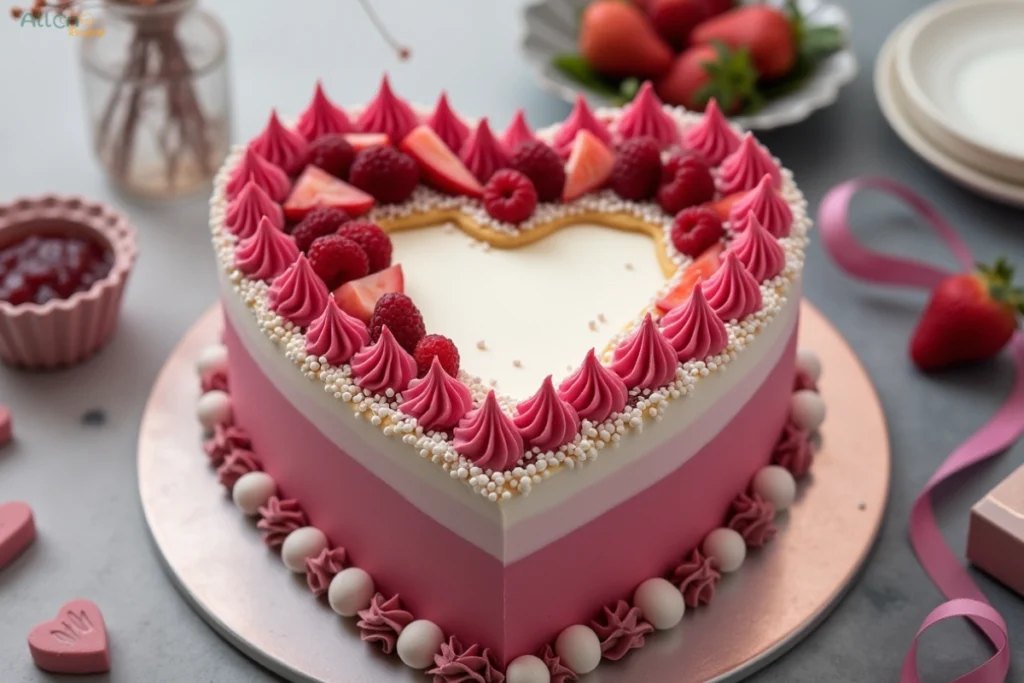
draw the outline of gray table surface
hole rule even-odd
[[[204,196],[171,207],[133,206],[113,195],[92,160],[82,110],[75,40],[55,31],[21,29],[13,22],[0,21],[0,200],[52,191],[83,194],[121,206],[138,228],[142,254],[129,289],[119,333],[103,353],[82,366],[56,373],[32,374],[0,369],[0,401],[13,408],[18,442],[0,451],[0,500],[24,499],[34,507],[41,537],[23,557],[0,574],[0,682],[19,683],[52,680],[32,666],[25,642],[28,631],[69,599],[88,596],[102,606],[112,634],[114,666],[110,674],[77,680],[146,683],[178,681],[230,683],[277,680],[217,637],[183,601],[164,574],[142,519],[136,484],[135,447],[139,421],[154,377],[179,337],[215,299],[216,291]],[[874,378],[890,421],[893,462],[891,501],[880,541],[861,579],[833,615],[796,649],[756,677],[770,683],[896,681],[907,645],[924,617],[941,598],[918,566],[907,543],[906,520],[913,498],[946,454],[991,414],[1009,390],[1012,372],[1006,360],[926,379],[911,369],[904,350],[923,297],[858,286],[837,273],[815,244],[808,259],[805,293],[844,333]],[[457,110],[472,116],[489,115],[502,127],[520,105],[535,126],[565,117],[568,106],[539,90],[518,52],[520,3],[471,0],[381,0],[375,4],[393,32],[414,48],[413,61],[401,65],[375,35],[355,2],[210,1],[230,30],[238,141],[257,133],[271,107],[297,113],[319,77],[340,101],[361,102],[373,94],[382,68],[390,69],[397,90],[416,101],[430,103],[446,87]],[[872,93],[871,69],[882,40],[899,21],[925,3],[920,0],[844,0],[853,18],[861,74],[834,106],[793,127],[762,136],[793,171],[813,206],[837,182],[861,174],[883,174],[905,181],[932,199],[984,260],[1006,253],[1024,264],[1024,213],[985,201],[953,185],[914,156],[886,126]],[[859,229],[879,245],[948,263],[949,258],[896,203],[874,196],[858,200],[854,214]],[[954,549],[964,548],[969,506],[1024,460],[1024,443],[944,489],[938,503],[940,524]],[[963,623],[945,623],[926,636],[921,659],[926,681],[951,680],[989,655],[980,637]],[[1024,601],[977,572],[979,584],[1009,622],[1016,649],[1011,680],[1024,679]],[[103,409],[108,419],[104,426],[83,426],[80,417],[90,409]]]

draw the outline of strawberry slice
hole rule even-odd
[[[341,209],[352,217],[366,213],[374,204],[373,197],[335,177],[316,166],[310,165],[303,172],[297,180],[283,207],[285,215],[292,220],[301,220],[304,216],[315,208],[326,207]]]
[[[704,251],[685,271],[679,284],[656,302],[657,309],[663,314],[686,302],[693,291],[698,280],[702,278],[706,280],[718,270],[722,263],[721,256],[724,250],[724,245],[718,243]]]
[[[387,268],[359,279],[346,282],[333,292],[334,299],[341,309],[368,324],[370,320],[377,301],[386,293],[404,293],[404,274],[400,264],[395,264]]]
[[[472,197],[481,197],[483,189],[479,182],[458,157],[429,126],[424,124],[411,131],[400,144],[400,149],[414,158],[420,165],[424,178],[439,190],[453,194],[466,195]]]
[[[374,146],[386,146],[390,145],[390,137],[385,133],[350,133],[343,136],[346,141],[354,148],[356,152]]]
[[[566,170],[567,179],[563,191],[562,199],[566,202],[572,201],[586,193],[600,188],[607,182],[611,175],[615,160],[615,153],[595,135],[585,129],[581,129],[574,139]]]
[[[717,201],[705,203],[703,206],[716,214],[721,221],[725,221],[729,219],[729,215],[732,207],[737,203],[737,201],[747,195],[749,191],[742,191],[725,196]]]

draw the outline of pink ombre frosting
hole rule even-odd
[[[291,188],[291,184],[286,173],[275,165],[266,160],[250,145],[246,150],[241,161],[232,172],[226,186],[227,197],[232,200],[242,191],[247,183],[253,182],[263,189],[274,202],[283,202],[287,197]]]
[[[702,289],[699,279],[697,285],[687,302],[669,311],[661,321],[662,332],[676,352],[679,361],[702,360],[719,353],[726,348],[728,341],[728,334],[724,324],[707,301]]]
[[[308,520],[297,501],[293,499],[281,499],[273,495],[258,511],[261,518],[257,523],[257,528],[262,532],[264,543],[269,547],[276,549],[283,545],[285,538],[293,531],[302,527],[308,526]]]
[[[723,160],[719,170],[718,189],[726,195],[753,189],[766,174],[771,175],[773,187],[777,188],[781,186],[781,171],[769,152],[755,140],[752,134],[748,132],[743,138],[738,148]]]
[[[587,354],[583,363],[579,369],[560,384],[558,393],[560,397],[575,409],[580,417],[598,423],[605,421],[612,413],[620,412],[625,408],[628,397],[628,388],[619,376],[600,363],[596,356],[595,352],[592,348]]]
[[[537,139],[527,123],[524,111],[521,108],[516,110],[512,120],[502,136],[501,141],[504,146],[507,153],[512,156],[521,144]]]
[[[410,105],[392,92],[388,77],[384,75],[378,93],[358,118],[357,125],[362,132],[369,133],[386,133],[393,144],[398,145],[412,129],[418,125],[418,118]]]
[[[407,351],[400,346],[391,333],[386,324],[382,329],[379,339],[373,344],[362,349],[352,357],[351,362],[353,373],[362,388],[373,392],[382,393],[388,389],[397,393],[405,390],[417,373],[416,361]]]
[[[667,385],[675,378],[677,363],[677,353],[666,337],[661,333],[649,312],[637,330],[615,350],[611,370],[622,379],[628,388],[655,389]]]
[[[305,166],[307,144],[306,139],[300,134],[285,127],[279,120],[276,110],[272,110],[269,121],[263,132],[250,143],[251,147],[264,158],[290,175],[296,175]]]
[[[539,391],[530,398],[518,405],[513,421],[528,448],[539,448],[541,452],[552,451],[574,439],[580,428],[580,419],[575,409],[557,394],[550,375],[545,378]]]
[[[316,274],[305,255],[299,254],[296,260],[280,275],[275,278],[268,291],[268,303],[270,309],[288,321],[299,327],[307,327],[323,313],[330,297],[326,286],[322,279]]]
[[[427,430],[446,430],[455,426],[472,408],[472,397],[469,388],[444,370],[438,358],[435,356],[426,375],[420,379],[414,379],[402,394],[401,409],[403,413],[416,418],[420,426]]]
[[[645,136],[654,138],[664,147],[675,145],[679,140],[679,131],[673,119],[664,109],[662,103],[657,96],[650,81],[645,81],[633,101],[624,111],[618,121],[617,131],[625,139]]]
[[[732,230],[736,233],[745,231],[752,217],[756,217],[764,228],[773,236],[777,238],[787,237],[790,233],[793,220],[792,212],[788,204],[779,194],[773,185],[774,181],[770,174],[765,174],[754,189],[739,199],[730,210],[729,217]]]
[[[261,465],[252,452],[243,448],[236,448],[226,456],[217,471],[218,480],[230,495],[238,480],[247,473],[262,470]]]
[[[318,597],[327,593],[331,579],[348,566],[346,549],[342,547],[325,548],[315,557],[308,558],[305,563],[307,584],[310,590]]]
[[[543,660],[550,674],[550,683],[570,683],[578,681],[578,676],[570,669],[561,663],[560,657],[555,653],[553,648],[550,644],[546,644],[538,656]]]
[[[247,431],[235,424],[217,424],[211,437],[205,441],[203,447],[212,465],[220,465],[229,454],[236,449],[248,449],[252,445]]]
[[[674,569],[672,581],[676,584],[683,596],[687,606],[693,608],[710,603],[713,598],[717,584],[721,576],[720,572],[714,565],[714,560],[710,557],[704,556],[700,549],[696,548],[691,553],[687,559]]]
[[[748,227],[734,239],[730,246],[729,251],[734,253],[739,261],[754,278],[759,282],[772,279],[781,273],[785,265],[785,254],[783,249],[776,238],[766,230],[755,216],[751,215],[748,223]]]
[[[742,493],[732,502],[731,517],[727,526],[741,534],[747,545],[751,547],[760,547],[771,541],[778,531],[774,525],[775,509],[773,503],[763,498],[757,493],[750,494]]]
[[[427,675],[433,677],[433,683],[502,683],[506,679],[498,667],[489,649],[483,648],[475,644],[465,647],[452,635],[447,642],[440,645],[440,653],[434,655],[435,667],[426,671]]]
[[[270,219],[264,216],[257,225],[256,229],[250,237],[239,242],[235,249],[235,266],[251,279],[266,280],[278,276],[297,260],[299,251],[294,241],[280,229],[274,227]]]
[[[433,112],[426,120],[427,125],[442,139],[449,149],[458,153],[469,134],[469,128],[452,109],[448,101],[446,92],[442,91],[437,103]]]
[[[331,134],[342,134],[356,132],[355,127],[343,110],[330,101],[323,90],[322,83],[318,81],[312,100],[305,110],[300,116],[296,126],[297,131],[308,141],[312,142],[324,135]]]
[[[402,608],[400,598],[397,594],[386,599],[379,591],[371,600],[370,606],[366,609],[358,611],[359,619],[357,623],[362,641],[378,645],[385,654],[391,654],[395,647],[398,637],[404,628],[414,620],[412,614]]]
[[[225,225],[228,230],[240,238],[247,238],[254,233],[259,222],[264,216],[269,218],[273,226],[279,229],[283,229],[285,224],[283,212],[281,206],[271,198],[269,194],[255,180],[249,180],[236,197],[232,200],[227,209],[225,219]]]
[[[509,159],[501,143],[492,135],[486,116],[479,121],[477,126],[467,138],[460,151],[460,157],[466,166],[481,183],[486,183],[496,171],[508,166]]]
[[[813,453],[809,433],[799,428],[793,420],[789,419],[786,423],[773,451],[772,462],[786,469],[796,478],[801,478],[809,472],[813,459]]]
[[[605,606],[602,615],[591,622],[591,627],[599,638],[603,658],[617,662],[631,650],[642,647],[645,643],[645,636],[653,632],[655,627],[643,619],[640,609],[632,606],[620,599],[613,608]]]
[[[577,134],[581,130],[587,130],[592,133],[608,146],[612,146],[612,137],[606,126],[596,118],[583,96],[579,94],[573,110],[570,115],[561,125],[555,135],[553,142],[555,148],[564,154],[570,150]]]
[[[736,151],[740,145],[741,139],[739,135],[730,125],[718,106],[716,101],[713,97],[708,103],[701,121],[690,128],[684,134],[684,140],[686,147],[699,153],[711,166],[716,166],[722,163],[726,157]]]
[[[454,448],[481,468],[502,471],[508,470],[515,466],[524,453],[523,441],[512,420],[502,410],[492,389],[480,407],[468,413],[454,430]]]
[[[318,358],[322,358],[332,365],[340,365],[347,362],[361,349],[369,343],[369,336],[365,323],[342,310],[336,303],[333,297],[329,297],[322,312],[309,326],[306,336],[306,352]]]
[[[702,285],[704,296],[722,321],[741,320],[747,316],[760,310],[763,302],[758,281],[744,268],[733,251],[727,251],[723,265]]]

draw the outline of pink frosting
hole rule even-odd
[[[512,420],[502,410],[492,389],[480,407],[468,413],[454,430],[454,448],[481,468],[502,471],[511,469],[525,453],[522,439]]]
[[[308,525],[307,519],[298,502],[293,499],[280,499],[276,496],[272,496],[258,511],[261,518],[257,524],[257,528],[263,532],[263,541],[269,548],[276,549],[283,545],[285,539],[292,531]]]
[[[702,360],[719,353],[726,348],[728,341],[728,334],[724,324],[707,301],[702,289],[700,279],[687,302],[673,309],[663,317],[661,324],[662,332],[675,350],[679,361]]]
[[[738,259],[752,276],[759,282],[770,280],[778,275],[783,271],[785,264],[785,254],[783,249],[776,238],[764,228],[756,217],[751,216],[746,230],[733,240],[728,251],[735,253]]]
[[[619,376],[600,363],[596,356],[595,352],[592,348],[587,354],[581,367],[559,385],[559,396],[576,410],[579,416],[596,424],[604,422],[612,413],[620,412],[625,408],[628,398],[628,388]]]
[[[397,393],[404,391],[417,374],[417,365],[415,359],[397,343],[389,328],[384,325],[377,342],[358,351],[351,359],[352,370],[362,388],[373,392],[382,393],[389,388]]]
[[[684,134],[684,140],[686,147],[699,153],[710,165],[715,166],[721,164],[726,157],[734,152],[740,145],[741,139],[739,135],[730,125],[713,97],[708,103],[701,121],[687,130]]]
[[[225,225],[228,230],[240,238],[247,238],[253,234],[261,218],[267,216],[275,227],[283,230],[285,225],[284,215],[281,206],[271,198],[263,188],[253,180],[249,180],[241,191],[229,205],[226,212]]]
[[[244,448],[236,448],[226,456],[217,471],[218,480],[230,494],[239,479],[246,474],[255,471],[260,471],[262,467],[252,452]]]
[[[359,619],[356,626],[360,629],[360,637],[362,641],[379,645],[384,654],[391,654],[394,650],[399,635],[406,626],[414,620],[412,614],[402,608],[400,599],[397,594],[386,598],[379,592],[374,595],[368,608],[358,611]]]
[[[811,445],[809,433],[799,428],[791,418],[786,423],[773,451],[772,462],[785,468],[796,478],[801,478],[809,472],[813,459],[813,451]]]
[[[300,116],[296,126],[297,131],[307,140],[311,142],[324,135],[331,134],[341,134],[357,132],[355,127],[343,110],[330,101],[323,90],[322,83],[318,81],[311,102]]]
[[[414,379],[402,394],[401,412],[417,419],[420,426],[427,430],[446,430],[455,426],[473,407],[470,389],[444,370],[437,356],[435,356],[427,373],[422,379]]]
[[[655,389],[667,385],[675,378],[678,358],[676,351],[659,329],[648,312],[638,329],[626,340],[615,349],[611,370],[622,379],[628,388]]]
[[[275,277],[283,272],[297,260],[299,251],[293,239],[274,226],[269,218],[263,217],[257,225],[255,232],[249,238],[239,241],[235,248],[235,266],[253,280],[267,280]]]
[[[203,373],[200,379],[200,384],[202,393],[207,393],[214,390],[229,391],[228,375],[223,369],[212,369]]]
[[[718,189],[726,195],[753,189],[765,174],[771,175],[774,188],[781,187],[781,171],[769,152],[755,140],[752,134],[748,132],[744,136],[738,148],[723,160],[719,170]]]
[[[675,568],[673,575],[673,581],[678,587],[684,598],[686,605],[691,608],[708,604],[712,601],[721,573],[715,566],[713,558],[704,556],[699,548],[695,548],[685,561]]]
[[[545,378],[537,393],[517,406],[516,415],[513,421],[528,448],[538,448],[542,452],[552,451],[574,439],[580,428],[580,419],[575,409],[558,395],[553,384],[551,374]]]
[[[291,188],[290,180],[285,172],[265,159],[250,145],[246,150],[241,161],[232,172],[226,186],[227,198],[234,199],[250,181],[255,183],[264,190],[274,202],[283,202],[287,197]]]
[[[501,141],[505,148],[506,152],[510,155],[514,154],[518,147],[525,142],[533,141],[537,139],[527,123],[524,111],[521,108],[516,110],[512,120],[502,136]]]
[[[548,643],[538,655],[543,660],[549,671],[550,677],[550,683],[571,683],[579,680],[577,675],[570,669],[561,663],[560,659],[554,651],[553,647]]]
[[[633,101],[624,111],[618,121],[617,131],[624,139],[646,136],[654,138],[665,148],[677,144],[679,140],[679,131],[672,117],[665,111],[662,103],[657,96],[650,81],[645,81]]]
[[[777,530],[774,525],[775,509],[773,504],[756,493],[752,494],[742,493],[732,503],[731,517],[727,526],[741,534],[748,546],[753,547],[762,547],[776,536]]]
[[[327,593],[331,580],[336,575],[348,566],[346,549],[342,547],[331,548],[325,548],[315,557],[306,559],[306,578],[309,589],[318,597]]]
[[[466,166],[480,182],[485,184],[496,171],[509,166],[509,159],[502,144],[493,136],[486,117],[483,117],[461,148],[460,157]]]
[[[296,175],[305,166],[307,145],[306,139],[300,134],[285,127],[279,120],[276,110],[272,110],[268,123],[263,132],[249,144],[253,149],[268,161],[277,166],[290,175]]]
[[[797,366],[795,373],[793,391],[809,390],[817,393],[819,389],[816,381],[808,372]]]
[[[773,187],[773,180],[771,174],[765,174],[754,189],[739,199],[732,207],[729,214],[730,224],[734,234],[745,231],[752,217],[756,217],[764,228],[776,238],[786,237],[790,234],[793,218],[789,205]]]
[[[722,321],[740,320],[761,309],[762,298],[758,281],[751,275],[739,261],[737,255],[731,251],[727,251],[722,265],[702,286],[703,292],[712,308]]]
[[[306,335],[306,352],[318,358],[323,358],[329,363],[336,366],[347,362],[361,349],[369,343],[369,336],[365,323],[342,310],[336,303],[333,297],[328,297],[325,307],[319,317],[312,321]]]
[[[204,449],[212,465],[216,466],[221,464],[227,455],[237,448],[242,448],[246,449],[251,447],[251,442],[248,433],[240,427],[233,425],[216,424],[212,436],[204,444]]]
[[[358,118],[357,125],[362,132],[369,133],[386,133],[393,144],[398,145],[411,130],[418,125],[418,118],[410,105],[392,92],[388,77],[384,75],[378,93]]]
[[[446,92],[442,91],[434,110],[432,114],[425,121],[452,151],[459,152],[469,133],[469,128],[452,109],[448,101]]]
[[[624,657],[630,650],[642,647],[645,642],[645,636],[654,631],[654,627],[643,619],[639,608],[630,606],[626,601],[619,600],[613,609],[607,606],[603,607],[603,615],[592,621],[590,625],[599,638],[603,658],[613,661],[617,661]]]
[[[464,648],[453,635],[448,641],[440,645],[440,653],[434,655],[435,667],[427,671],[427,675],[433,677],[433,683],[503,683],[505,679],[489,649],[482,649],[476,644]]]
[[[296,261],[274,280],[268,291],[268,302],[270,309],[288,321],[299,327],[307,327],[323,313],[330,297],[326,286],[322,279],[316,274],[305,255],[299,254]]]
[[[556,133],[553,141],[554,147],[563,154],[567,154],[571,148],[577,134],[581,130],[587,130],[592,133],[608,146],[612,147],[612,137],[606,126],[596,118],[583,96],[579,94],[573,110],[568,118],[561,125]]]

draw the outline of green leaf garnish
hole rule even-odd
[[[551,63],[560,71],[569,78],[585,89],[607,98],[615,98],[620,96],[620,88],[615,82],[610,82],[593,69],[581,55],[567,53],[554,56]]]

